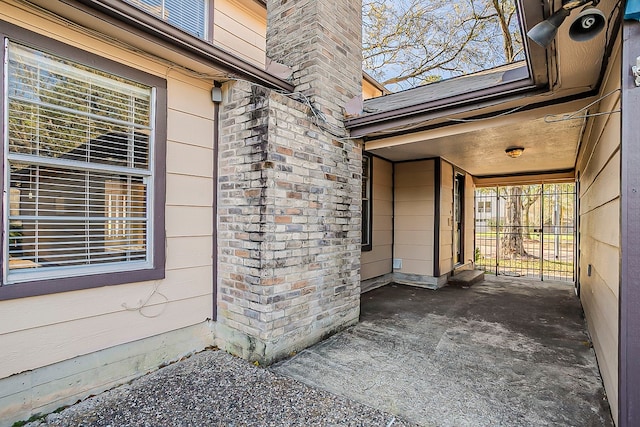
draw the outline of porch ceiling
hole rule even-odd
[[[502,94],[493,94],[488,90],[473,90],[475,80],[482,81],[500,75],[495,72],[473,75],[438,83],[365,102],[365,113],[347,122],[353,135],[365,138],[365,150],[392,161],[403,161],[440,156],[476,176],[489,176],[560,171],[574,169],[585,118],[581,110],[597,100],[612,34],[616,29],[617,15],[616,0],[602,0],[597,6],[608,18],[607,27],[590,41],[576,42],[569,37],[569,28],[583,8],[575,9],[560,28],[554,42],[545,51],[527,39],[529,59],[530,85],[515,86],[518,77],[512,73],[519,68],[507,71],[514,83],[511,87],[505,73],[498,81],[504,89]],[[524,31],[539,23],[542,15],[530,2],[525,2]],[[450,94],[459,79],[460,84],[455,90],[466,87],[479,96],[463,100],[459,93]],[[508,157],[504,150],[512,146],[525,147],[523,155],[515,159]],[[545,16],[560,8],[562,1],[542,2]],[[544,119],[552,114],[557,118],[576,113],[577,118],[550,123]],[[547,82],[539,78],[541,62]]]
[[[430,130],[368,141],[366,145],[367,151],[392,161],[399,161],[435,157],[442,157],[475,176],[505,175],[519,173],[536,173],[572,169],[574,166],[584,122],[580,119],[545,122],[545,115],[554,114],[549,120],[573,113],[586,105],[588,100],[581,100],[565,104],[546,107],[531,111],[514,113],[506,117],[460,123],[454,126]],[[518,158],[509,158],[504,151],[513,146],[525,147],[524,153]]]

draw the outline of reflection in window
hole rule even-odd
[[[491,201],[478,201],[477,204],[477,212],[480,213],[491,213],[492,209]]]
[[[11,42],[8,51],[8,82],[6,104],[8,108],[8,155],[4,158],[5,170],[9,171],[8,230],[5,246],[8,250],[10,268],[6,271],[5,283],[119,270],[123,263],[139,263],[141,269],[151,264],[148,240],[152,201],[147,187],[151,177],[151,147],[154,92],[150,87]]]
[[[105,243],[108,250],[119,251],[142,251],[145,245],[144,224],[144,212],[145,190],[142,184],[131,182],[111,180],[105,181],[104,203],[106,223],[105,228]]]

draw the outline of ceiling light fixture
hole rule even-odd
[[[516,158],[522,155],[524,151],[524,147],[510,147],[505,150],[505,152],[508,156],[512,158]]]

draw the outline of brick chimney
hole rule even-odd
[[[306,96],[284,94],[244,81],[228,81],[223,87],[225,101],[221,104],[218,191],[218,316],[215,333],[217,345],[234,354],[263,363],[270,363],[308,346],[358,321],[360,301],[362,147],[359,141],[350,139],[343,125],[345,105],[355,97],[361,98],[361,13],[359,0],[268,0],[268,53],[272,60],[292,68],[296,90]]]
[[[293,71],[291,79],[296,87],[296,91],[305,94],[311,101],[326,117],[328,122],[334,125],[340,123],[344,118],[346,104],[353,99],[361,97],[362,67],[361,27],[362,17],[361,0],[267,0],[267,37],[266,52],[267,58],[290,67]]]

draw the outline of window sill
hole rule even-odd
[[[164,267],[138,270],[96,274],[55,279],[45,279],[9,284],[0,285],[0,301],[21,298],[39,296],[64,292],[83,290],[107,286],[135,283],[153,280],[160,280],[165,278],[165,272]]]

